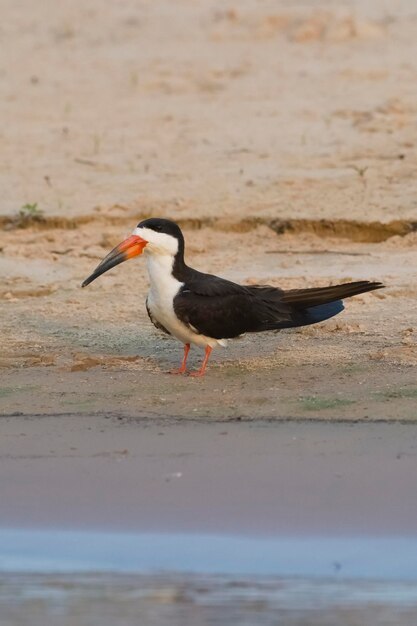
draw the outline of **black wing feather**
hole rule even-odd
[[[279,306],[279,300],[284,291],[270,287],[260,287],[244,286],[207,274],[196,272],[186,283],[174,300],[174,309],[177,316],[181,321],[201,334],[218,339],[234,338],[247,332],[253,332],[292,325],[292,315],[291,306],[285,305]]]
[[[250,288],[216,276],[214,275],[204,273],[188,268],[190,271],[185,276],[183,280],[184,284],[184,289],[198,295],[210,297],[217,296],[226,296],[244,294],[248,294]]]

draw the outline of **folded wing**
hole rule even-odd
[[[242,286],[210,275],[197,273],[195,280],[187,280],[186,284],[174,300],[174,310],[179,319],[198,333],[218,339],[232,338],[248,332],[259,332],[308,325],[326,320],[342,311],[344,307],[342,302],[344,298],[381,288],[381,283],[361,281],[320,288],[290,290],[286,291],[268,286]]]

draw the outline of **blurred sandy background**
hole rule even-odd
[[[1,0],[0,117],[2,215],[11,215],[26,203],[37,203],[48,215],[75,216],[104,212],[113,215],[142,210],[168,213],[174,217],[230,217],[236,220],[249,216],[365,219],[369,220],[416,219],[415,204],[416,184],[417,6],[411,0],[323,1],[298,2],[242,0],[234,3],[211,0],[122,0],[115,2],[68,0]]]

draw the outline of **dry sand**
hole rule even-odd
[[[276,218],[341,218],[369,220],[415,219],[416,176],[416,141],[417,15],[413,0],[367,0],[300,2],[242,0],[236,2],[176,0],[104,2],[0,0],[2,53],[0,64],[1,167],[2,215],[14,214],[23,204],[36,202],[50,216],[133,215],[143,211],[184,218],[226,217],[234,221],[250,216]]]

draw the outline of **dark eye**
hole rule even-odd
[[[162,226],[160,225],[155,225],[154,228],[155,231],[160,232],[162,231]]]

